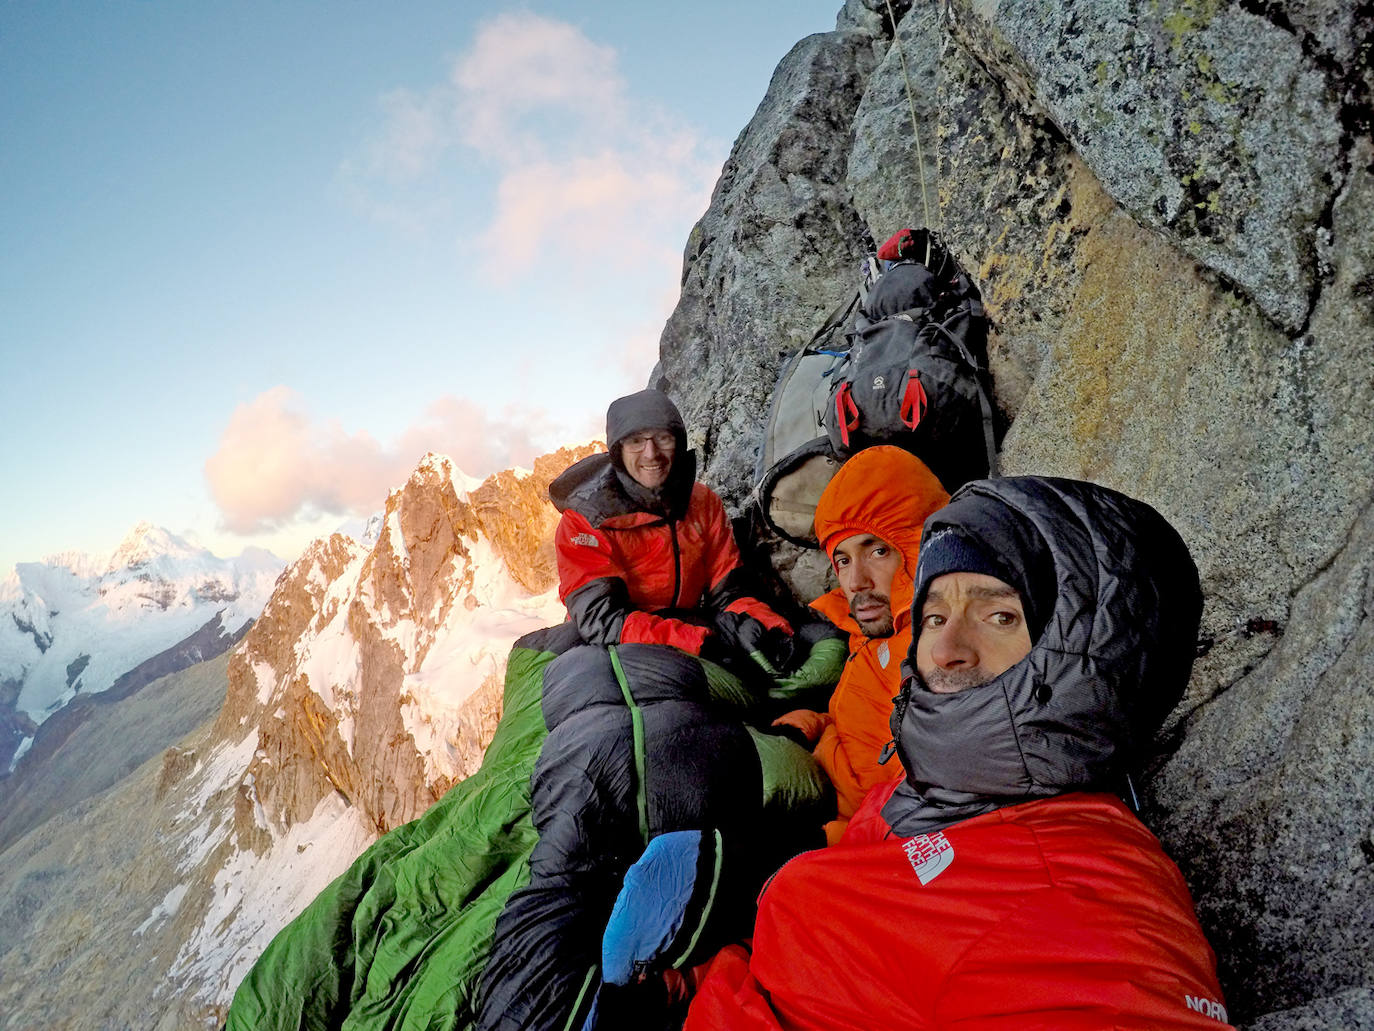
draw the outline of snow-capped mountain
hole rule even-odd
[[[218,1028],[234,988],[271,938],[383,831],[414,818],[478,765],[500,715],[506,657],[517,636],[563,620],[552,541],[557,514],[546,498],[549,480],[599,444],[544,455],[531,470],[509,470],[479,482],[463,475],[446,456],[427,455],[358,539],[339,533],[316,541],[282,573],[253,627],[229,655],[225,703],[215,723],[102,795],[97,806],[59,814],[11,846],[0,869],[0,900],[43,879],[42,913],[0,928],[23,937],[9,952],[0,951],[0,1008],[16,1025],[61,1022],[57,1014],[79,1013],[86,1024],[135,1025],[157,1011],[164,1026]],[[55,964],[84,970],[125,969],[131,951],[140,958],[129,989],[112,993],[106,979],[34,978],[32,972]],[[40,934],[39,927],[83,927],[98,919],[102,933]],[[72,858],[90,849],[89,866]]]
[[[0,584],[0,775],[9,770],[30,741],[37,726],[80,694],[105,692],[136,667],[217,621],[219,634],[231,638],[259,613],[286,563],[262,549],[246,549],[238,558],[222,559],[157,526],[144,522],[135,527],[106,561],[81,553],[63,553],[38,562],[19,563]]]

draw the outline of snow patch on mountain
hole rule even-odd
[[[176,915],[187,892],[189,885],[182,883],[170,890],[145,921],[135,929],[134,936],[141,936],[150,928]]]
[[[339,735],[351,749],[353,738],[352,714],[356,708],[356,688],[361,674],[362,658],[358,644],[349,627],[348,612],[358,593],[360,576],[368,554],[358,548],[342,574],[330,582],[321,566],[312,567],[308,581],[313,593],[317,592],[320,616],[314,634],[303,635],[294,645],[295,663],[280,676],[266,663],[255,663],[254,668],[259,677],[258,696],[266,705],[274,692],[285,686],[282,682],[283,677],[304,676],[313,691],[325,705],[339,716]],[[265,687],[262,678],[263,672],[272,677],[272,686]]]
[[[232,810],[222,810],[213,803],[215,797],[236,782],[256,752],[257,735],[255,731],[236,743],[221,742],[205,759],[197,762],[189,777],[190,795],[178,814],[178,824],[186,828],[180,842],[176,862],[177,870],[186,875],[197,869],[229,838],[233,825]]]
[[[480,537],[470,544],[469,570],[473,572],[471,585],[463,594],[455,615],[439,627],[421,666],[403,679],[401,713],[404,725],[425,763],[427,781],[457,780],[465,767],[453,744],[462,737],[464,703],[485,683],[501,684],[511,643],[522,635],[562,621],[566,614],[555,589],[533,597],[514,583],[491,543]]]
[[[32,746],[34,738],[31,736],[24,738],[20,741],[10,762],[8,768],[9,772],[12,772],[15,766],[29,750]]]
[[[348,806],[336,793],[322,799],[309,819],[290,827],[261,857],[250,849],[233,850],[214,878],[207,912],[172,964],[168,980],[189,986],[191,996],[207,1003],[226,1004],[236,987],[276,933],[345,869],[377,836],[355,808]],[[156,907],[148,919],[153,920],[159,915]]]

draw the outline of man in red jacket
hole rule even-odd
[[[550,498],[562,516],[555,535],[560,595],[584,642],[591,644],[665,643],[699,655],[708,642],[736,648],[772,667],[786,665],[792,654],[792,629],[787,621],[749,593],[731,525],[719,496],[695,479],[695,452],[688,450],[684,421],[668,396],[656,390],[645,390],[613,401],[607,411],[606,436],[608,451],[578,461],[550,484]]]
[[[915,587],[916,637],[890,726],[906,778],[870,792],[838,846],[805,854],[784,865],[761,893],[752,947],[731,946],[713,959],[689,1008],[686,1029],[852,1030],[883,1027],[969,1031],[1216,1029],[1228,1026],[1215,966],[1182,876],[1122,799],[1162,720],[1181,697],[1190,674],[1202,604],[1197,572],[1180,536],[1149,506],[1091,483],[1025,476],[969,483],[925,523]],[[628,937],[637,957],[620,966],[652,973],[652,956],[679,953],[672,935],[660,950],[646,933],[612,935],[625,923],[614,918],[607,936],[607,967]],[[675,868],[661,880],[678,883],[692,856],[666,836],[655,841],[654,861]],[[633,911],[628,889],[616,911]]]

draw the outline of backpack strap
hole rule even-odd
[[[883,261],[875,254],[869,253],[861,260],[861,273],[858,291],[859,307],[866,310],[869,294],[884,274]]]
[[[850,382],[843,382],[836,393],[835,398],[837,422],[840,431],[842,447],[848,448],[850,444],[850,434],[859,427],[859,410],[852,396],[851,386]]]
[[[842,300],[830,313],[820,327],[813,335],[802,350],[809,351],[830,332],[844,324],[851,313],[861,301],[861,291],[856,291]]]
[[[994,421],[992,404],[984,384],[984,369],[969,352],[963,341],[950,332],[945,323],[932,323],[936,331],[942,334],[954,345],[963,361],[972,369],[974,382],[978,393],[982,415],[986,452],[990,477],[1000,476],[995,442]],[[957,317],[962,313],[956,311],[947,322]]]
[[[928,398],[915,369],[909,369],[907,381],[900,406],[899,413],[903,423],[908,429],[915,430],[926,412],[928,405]]]

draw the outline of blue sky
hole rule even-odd
[[[840,0],[706,0],[690,5],[601,2],[468,3],[256,2],[223,3],[31,1],[0,4],[0,470],[0,570],[68,548],[104,555],[141,519],[191,534],[223,556],[257,543],[290,558],[311,536],[378,508],[428,448],[449,454],[478,477],[596,432],[609,399],[643,385],[676,294],[682,248],[735,137],[755,110],[777,61],[805,34],[832,29]]]

